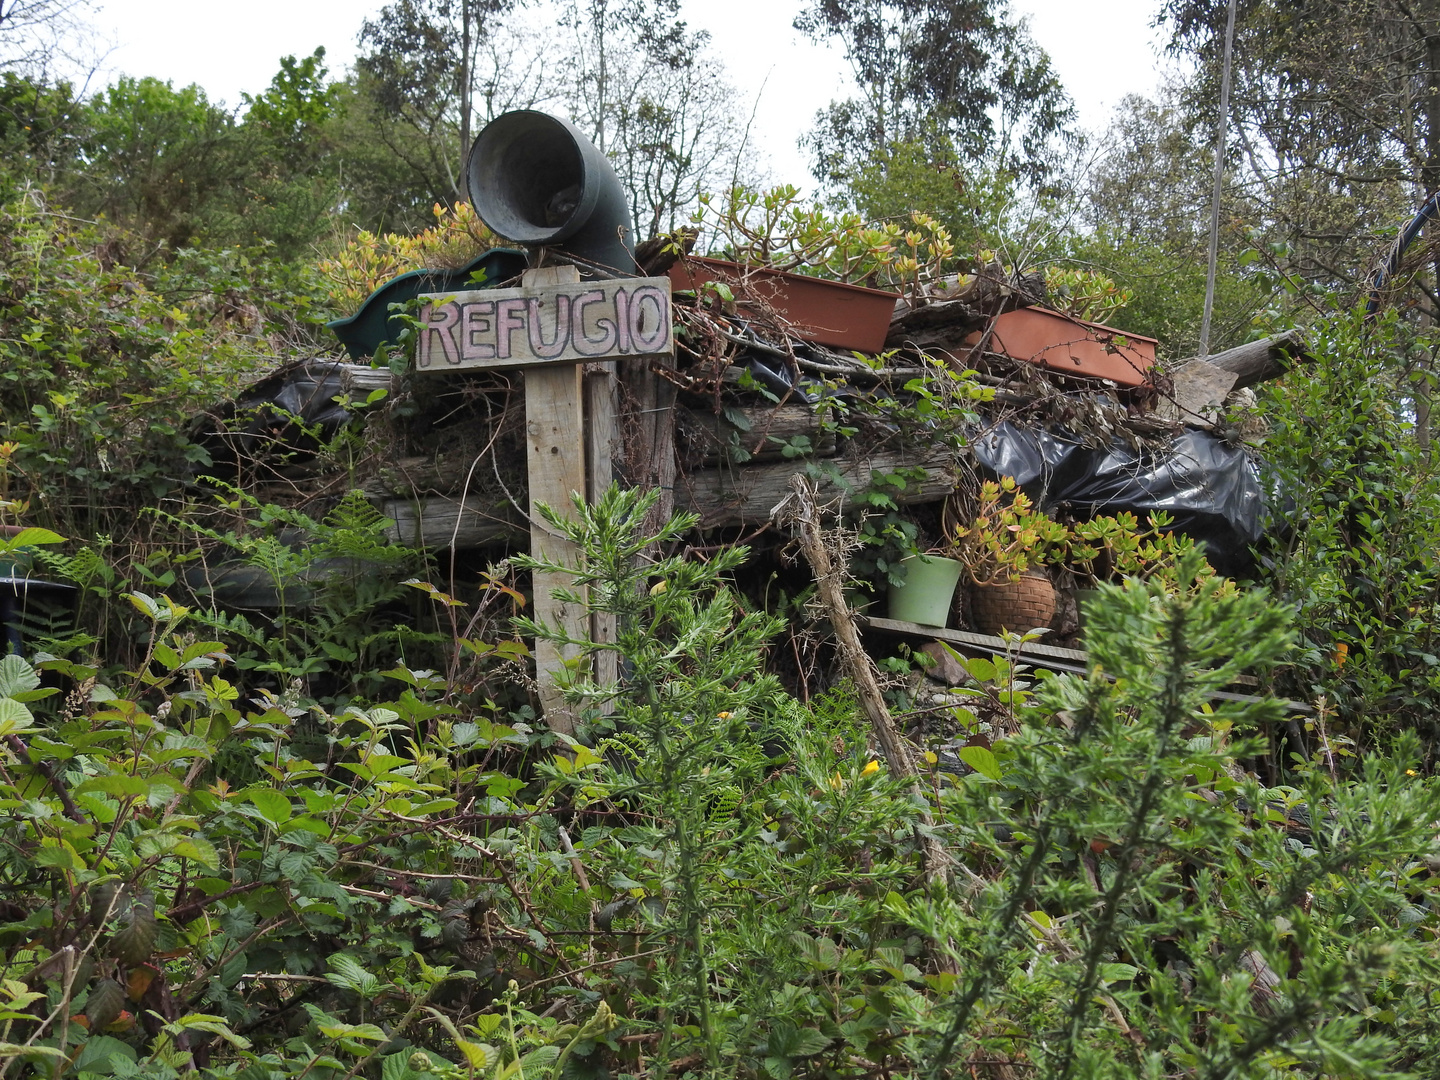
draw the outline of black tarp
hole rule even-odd
[[[1204,543],[1208,559],[1220,572],[1232,575],[1245,572],[1253,564],[1249,548],[1262,538],[1263,495],[1257,471],[1243,449],[1229,445],[1207,432],[1189,429],[1157,448],[1136,450],[1116,440],[1103,447],[1089,447],[1076,437],[1003,421],[976,438],[972,446],[980,465],[996,476],[1011,476],[1040,507],[1049,513],[1064,509],[1082,517],[1129,511],[1143,519],[1156,510],[1170,514],[1176,530]]]

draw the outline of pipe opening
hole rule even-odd
[[[489,125],[476,142],[470,157],[468,183],[471,198],[495,232],[514,241],[532,244],[547,243],[563,237],[581,209],[585,188],[585,165],[582,153],[565,127],[546,115],[531,112],[510,114]]]

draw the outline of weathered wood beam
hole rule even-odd
[[[1303,334],[1298,328],[1205,357],[1205,361],[1212,366],[1234,373],[1238,376],[1233,389],[1244,388],[1279,377],[1295,364],[1311,362],[1313,358],[1307,351]],[[1189,361],[1179,361],[1178,367]]]
[[[387,529],[387,536],[393,542],[434,552],[454,547],[458,549],[482,547],[503,543],[525,548],[529,546],[530,527],[523,514],[504,500],[472,494],[462,504],[457,495],[435,495],[417,498],[397,496],[381,499],[378,508],[383,515],[395,523]]]
[[[769,521],[773,510],[790,492],[790,481],[804,467],[787,461],[780,464],[710,469],[695,472],[680,480],[675,491],[675,509],[701,514],[701,528],[756,525]],[[847,500],[853,492],[866,489],[875,473],[917,466],[926,470],[925,480],[911,484],[894,498],[902,505],[938,501],[953,492],[956,482],[956,460],[947,449],[918,449],[878,451],[863,457],[829,459],[828,465],[832,465],[850,486],[849,491],[829,475],[818,480],[818,495],[824,501]]]
[[[822,432],[820,416],[808,405],[773,407],[729,407],[722,415],[681,407],[677,409],[680,440],[688,451],[701,455],[713,465],[727,459],[732,447],[737,445],[751,455],[750,461],[782,458],[781,444],[802,435],[809,439],[815,456],[828,457],[836,453],[836,440],[833,431]],[[732,422],[737,415],[743,427]]]

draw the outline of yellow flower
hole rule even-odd
[[[720,720],[728,720],[731,716],[731,711],[722,711],[718,713],[716,718]]]
[[[866,764],[862,770],[862,775],[870,775],[878,772],[880,768],[878,761],[872,760]]]
[[[662,594],[667,591],[668,587],[666,580],[661,580],[651,587],[650,591],[650,595],[655,596]]]
[[[845,782],[841,774],[837,771],[828,781],[833,790],[840,791],[845,786]]]

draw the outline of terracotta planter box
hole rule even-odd
[[[862,352],[882,351],[898,294],[761,267],[744,267],[732,262],[707,258],[691,257],[675,264],[668,273],[675,291],[689,291],[716,280],[730,287],[741,310],[763,316],[768,309],[790,324],[795,337],[829,346]]]
[[[1147,382],[1156,359],[1156,339],[1140,336],[1100,324],[1084,322],[1041,307],[1028,307],[1007,312],[997,317],[985,350],[1041,365],[1061,373],[1104,378],[1125,386],[1137,386]],[[981,343],[981,335],[977,333],[966,339],[966,344],[977,348]]]

